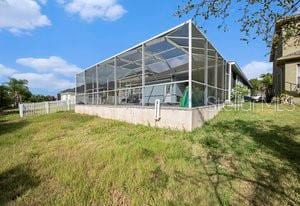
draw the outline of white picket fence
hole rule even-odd
[[[20,117],[31,116],[36,115],[47,114],[56,112],[61,111],[70,111],[75,109],[75,105],[73,102],[67,101],[50,101],[48,102],[28,103],[19,104],[19,111]]]

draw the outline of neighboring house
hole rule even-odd
[[[230,79],[231,79],[231,89],[234,89],[236,85],[241,85],[248,88],[248,94],[250,97],[251,93],[252,86],[251,84],[246,76],[242,71],[238,64],[237,65],[234,61],[233,63],[232,68],[232,75]]]
[[[276,46],[276,48],[273,44],[270,57],[270,61],[273,62],[273,88],[276,96],[281,93],[284,92],[294,96],[299,96],[300,90],[300,37],[296,37],[289,40],[287,43]],[[289,23],[292,19],[298,21],[300,25],[300,15],[296,15],[294,16],[288,17],[284,19],[277,21],[275,29],[275,34],[282,35],[282,26]]]
[[[57,97],[58,95],[58,100],[67,101],[68,101],[72,104],[75,104],[75,88],[71,89],[67,89],[63,91],[62,91],[59,93],[58,93]]]

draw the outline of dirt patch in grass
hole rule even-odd
[[[112,188],[110,192],[111,201],[112,205],[117,206],[129,206],[130,204],[129,200],[128,199],[124,194],[124,193],[119,190],[115,188]]]

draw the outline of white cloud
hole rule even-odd
[[[89,22],[92,21],[97,18],[108,21],[112,21],[116,20],[120,18],[127,12],[123,7],[121,4],[119,4],[117,0],[57,0],[57,2],[63,5],[66,11],[72,14],[77,14],[84,20]]]
[[[79,72],[80,68],[73,64],[69,63],[60,57],[52,56],[48,58],[21,58],[16,60],[17,63],[26,66],[30,67],[32,71],[23,71],[8,67],[4,65],[0,64],[0,79],[3,83],[10,77],[18,79],[27,79],[29,83],[29,87],[32,91],[32,89],[41,91],[45,94],[53,94],[56,92],[69,88],[75,88],[75,73]]]
[[[243,72],[246,74],[247,78],[251,79],[254,78],[259,78],[260,75],[266,73],[272,73],[273,64],[271,62],[259,61],[253,61],[242,67]]]
[[[41,14],[41,8],[37,1],[33,0],[0,0],[0,29],[4,29],[16,34],[27,32],[32,30],[38,27],[42,27],[51,25],[50,21],[46,15]],[[47,2],[44,0],[39,0],[43,5]]]
[[[16,61],[18,64],[32,68],[38,72],[41,73],[47,73],[47,72],[59,74],[69,77],[72,77],[81,70],[80,68],[73,64],[71,64],[66,61],[60,57],[56,56],[52,56],[48,58],[31,58],[33,57],[25,58],[21,58]]]
[[[12,75],[17,72],[16,70],[5,66],[1,64],[0,65],[0,76],[9,77]]]
[[[36,89],[55,90],[61,90],[75,87],[75,83],[71,82],[71,81],[64,79],[58,77],[53,74],[47,73],[48,74],[28,73],[15,73],[17,74],[13,74],[12,77],[18,79],[24,79],[28,80],[29,84],[29,87],[32,89]]]

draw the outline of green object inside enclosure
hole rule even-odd
[[[202,106],[204,105],[204,91],[198,88],[192,88],[194,89],[192,97],[192,105],[193,107]],[[189,91],[188,86],[184,89],[183,95],[180,100],[180,107],[188,107],[188,101]]]
[[[188,90],[188,86],[187,86],[184,91],[182,98],[180,100],[180,107],[188,107],[188,98],[189,94]]]

